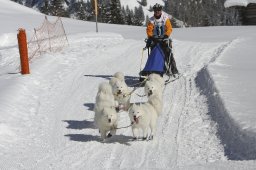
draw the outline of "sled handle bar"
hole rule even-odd
[[[153,42],[158,43],[165,42],[165,40],[168,44],[168,47],[171,41],[172,43],[172,39],[170,38],[158,37],[154,37],[154,40],[152,40]],[[146,45],[143,49],[144,51],[148,48],[150,48]],[[144,42],[147,43],[148,42],[148,38],[145,38]]]

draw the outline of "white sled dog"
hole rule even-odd
[[[121,72],[117,72],[112,76],[122,81],[125,81],[125,78],[123,73]]]
[[[104,82],[99,85],[95,103],[94,108],[95,115],[94,117],[94,121],[96,126],[99,130],[101,134],[102,139],[104,140],[106,137],[106,135],[107,131],[111,131],[111,126],[113,130],[114,128],[113,127],[117,126],[117,114],[116,110],[115,110],[118,105],[114,98],[111,87],[108,82]],[[112,134],[110,135],[115,134],[115,130],[113,132],[109,132]]]
[[[162,99],[163,91],[159,83],[155,81],[146,81],[144,88],[145,93],[148,97],[152,95],[156,95],[159,96],[160,99]]]
[[[163,100],[157,95],[152,94],[152,96],[151,94],[148,98],[148,103],[152,105],[154,108],[158,116],[161,114],[163,107]]]
[[[128,110],[130,106],[130,102],[131,94],[130,94],[131,92],[129,88],[125,82],[126,81],[122,81],[116,78],[115,77],[115,81],[113,85],[112,84],[112,89],[115,100],[118,102],[120,108],[121,108],[126,111],[128,111]],[[114,79],[113,77],[112,79]]]
[[[165,82],[163,78],[164,77],[162,77],[158,74],[153,73],[148,76],[148,81],[153,81],[158,83],[159,84],[159,88],[160,86],[163,92],[165,86]]]
[[[118,104],[117,103],[114,98],[114,95],[113,95],[111,86],[106,82],[104,82],[100,84],[98,88],[97,96],[96,97],[96,101],[94,107],[94,111],[97,112],[101,112],[104,107],[117,107]]]
[[[158,115],[159,116],[162,111],[163,105],[163,101],[162,97],[163,93],[162,95],[163,92],[161,88],[159,83],[154,80],[150,80],[145,83],[145,87],[144,88],[145,92],[148,97],[148,103],[149,103],[153,106],[156,111]]]
[[[116,134],[117,124],[117,113],[115,109],[116,108],[109,107],[105,107],[96,118],[96,120],[95,120],[98,126],[99,131],[101,135],[102,140],[104,141],[107,137],[111,137],[111,136]]]
[[[132,105],[129,110],[129,117],[132,123],[133,123],[132,126],[133,137],[134,139],[138,139],[140,135],[140,129],[142,129],[143,133],[143,140],[149,139],[153,139],[154,134],[155,135],[157,119],[157,114],[155,110],[152,105],[146,102],[147,103],[133,104]],[[148,133],[149,131],[150,128],[150,134]]]
[[[116,82],[120,80],[121,81],[125,82],[124,74],[121,72],[116,72],[110,80],[109,82],[112,87],[114,86]]]

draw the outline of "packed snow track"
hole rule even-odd
[[[70,46],[62,52],[53,54],[45,54],[39,58],[34,59],[31,65],[31,75],[23,77],[18,80],[23,91],[18,98],[22,101],[30,98],[29,104],[24,101],[23,106],[19,107],[20,116],[15,123],[20,122],[20,128],[14,129],[12,133],[17,134],[17,140],[7,141],[8,145],[0,145],[1,151],[1,169],[82,169],[87,168],[96,169],[171,169],[184,167],[192,165],[218,161],[224,161],[231,158],[223,144],[227,141],[219,135],[218,120],[211,118],[219,108],[209,107],[209,93],[214,84],[204,85],[211,78],[205,74],[207,70],[207,65],[215,60],[224,49],[228,47],[230,42],[216,43],[203,43],[174,40],[174,52],[178,69],[182,74],[179,79],[166,85],[164,93],[164,108],[158,120],[156,137],[151,141],[133,141],[131,128],[123,128],[118,130],[116,135],[104,142],[101,141],[99,132],[94,126],[93,119],[94,115],[93,106],[99,83],[108,81],[115,72],[120,71],[125,74],[127,83],[131,86],[138,82],[138,74],[141,65],[142,49],[144,45],[143,41],[123,39],[120,35],[107,33],[91,34],[77,34],[69,37]],[[127,112],[120,112],[118,127],[122,127],[130,124]],[[132,95],[132,102],[146,101],[146,97],[140,97],[135,94],[143,94],[143,88],[138,88]],[[13,74],[13,80],[21,75]],[[32,94],[39,91],[40,96],[36,96]],[[26,83],[26,80],[32,81],[33,85]],[[241,155],[245,157],[249,155],[245,153]],[[146,59],[145,52],[143,63]]]

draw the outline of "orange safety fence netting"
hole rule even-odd
[[[28,54],[29,60],[31,60],[35,57],[40,55],[46,52],[56,52],[60,51],[66,46],[68,46],[68,42],[66,34],[60,17],[58,17],[56,21],[52,23],[48,21],[47,17],[45,17],[45,19],[41,27],[37,29],[34,29],[34,34],[31,39],[28,43]]]

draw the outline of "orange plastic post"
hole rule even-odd
[[[25,29],[20,28],[18,31],[20,32],[17,34],[19,50],[20,55],[21,67],[21,74],[28,74],[30,73],[29,68],[28,51],[27,46],[27,42]]]

